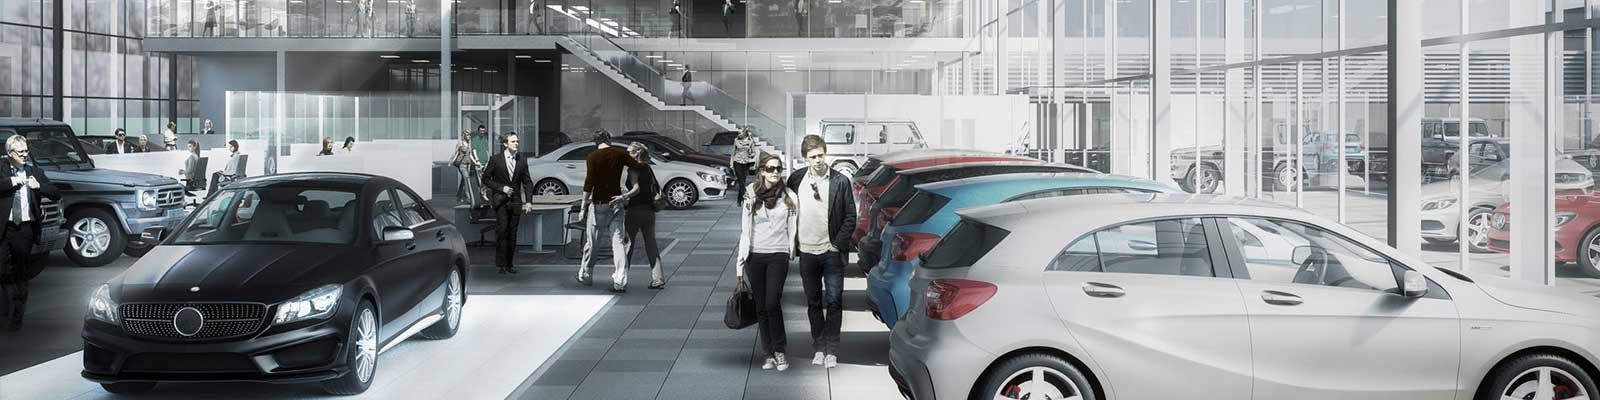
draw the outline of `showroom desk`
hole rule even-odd
[[[532,254],[547,254],[553,252],[544,249],[546,235],[562,238],[562,244],[571,239],[566,237],[566,212],[581,201],[581,195],[541,195],[529,197],[528,204],[532,204],[532,210],[523,214],[518,233],[518,245],[533,245]],[[553,218],[557,223],[547,225],[546,220]]]

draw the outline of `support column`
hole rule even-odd
[[[1422,2],[1411,0],[1388,0],[1388,68],[1390,75],[1388,86],[1388,147],[1391,153],[1389,186],[1391,191],[1387,205],[1388,222],[1387,243],[1405,253],[1415,256],[1421,256],[1419,195],[1421,183],[1421,120],[1423,115],[1421,34]]]
[[[1245,145],[1249,114],[1242,96],[1243,88],[1244,69],[1232,68],[1224,71],[1224,97],[1223,174],[1224,193],[1233,196],[1244,194],[1246,178],[1248,174],[1244,156],[1247,149]],[[1242,24],[1244,8],[1243,0],[1223,0],[1224,52],[1224,63],[1231,64],[1247,61],[1243,54],[1244,28]]]
[[[66,9],[65,7],[66,1],[52,1],[53,11],[51,34],[53,38],[51,53],[53,74],[55,78],[51,83],[51,119],[64,122],[66,117],[65,110],[65,83],[68,77],[64,72],[66,63],[64,58],[66,48],[64,30]]]
[[[1171,114],[1171,29],[1170,25],[1171,3],[1167,1],[1152,1],[1150,49],[1152,81],[1150,97],[1150,116],[1151,120],[1149,158],[1150,178],[1162,182],[1170,182],[1170,165],[1171,161],[1170,146],[1172,129]]]
[[[439,71],[440,83],[439,87],[440,105],[440,129],[438,139],[447,139],[452,136],[455,124],[455,99],[452,86],[452,36],[455,28],[452,24],[453,7],[454,1],[450,0],[440,0],[440,60]],[[490,142],[497,143],[497,139]]]
[[[1562,102],[1561,89],[1563,31],[1551,31],[1539,36],[1511,37],[1510,67],[1512,100],[1510,106],[1511,174],[1509,200],[1513,206],[1509,217],[1510,231],[1510,276],[1514,279],[1537,284],[1554,285],[1554,253],[1552,235],[1554,231],[1553,160],[1557,134],[1562,132]],[[1510,7],[1510,20],[1514,23],[1542,23],[1558,24],[1562,22],[1562,11],[1545,15],[1540,11],[1551,7],[1561,10],[1556,0],[1542,0],[1535,6]]]

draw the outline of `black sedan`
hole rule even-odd
[[[374,380],[379,353],[417,333],[432,340],[453,337],[460,324],[465,297],[466,245],[455,227],[442,219],[408,187],[387,177],[329,173],[300,173],[258,177],[238,181],[208,199],[171,233],[156,229],[145,232],[145,239],[160,242],[146,256],[93,293],[84,327],[83,376],[113,393],[144,392],[159,382],[222,382],[319,383],[331,394],[363,393]]]

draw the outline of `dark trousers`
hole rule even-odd
[[[505,204],[495,208],[496,222],[496,238],[495,265],[507,270],[513,266],[514,257],[517,251],[517,234],[520,222],[521,211],[517,202],[509,201]]]
[[[841,327],[843,264],[842,253],[831,251],[821,255],[813,255],[801,251],[799,258],[799,267],[803,286],[807,299],[810,329],[816,351],[834,353],[837,349]]]
[[[745,272],[746,280],[757,306],[757,321],[760,341],[763,348],[769,356],[774,353],[785,352],[786,338],[781,301],[785,282],[788,271],[789,255],[785,253],[753,253],[746,259]]]
[[[736,200],[737,204],[741,204],[746,194],[746,182],[745,182],[754,166],[754,163],[734,163],[733,172],[738,190],[738,196]]]
[[[31,271],[30,260],[31,252],[35,239],[33,230],[29,226],[6,223],[0,241],[0,296],[2,296],[0,303],[9,303],[9,307],[0,307],[0,311],[8,315],[12,324],[20,324],[23,318],[28,297],[28,282],[37,271]]]
[[[656,212],[651,205],[628,205],[625,211],[625,224],[626,236],[631,241],[637,235],[642,235],[643,244],[651,269],[652,283],[664,281],[660,252],[658,248],[655,233]],[[624,257],[625,261],[630,267],[634,248],[630,245]]]

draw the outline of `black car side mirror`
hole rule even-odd
[[[143,231],[140,236],[140,241],[147,245],[153,246],[158,244],[165,239],[167,232],[167,228],[163,227],[152,227]]]

